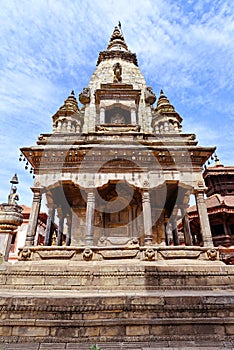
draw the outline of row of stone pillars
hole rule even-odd
[[[57,208],[57,213],[59,220],[59,222],[57,232],[57,240],[56,244],[59,246],[63,246],[63,239],[65,220],[66,220],[67,229],[66,234],[66,241],[65,243],[68,247],[71,243],[71,213],[67,214],[64,213],[61,208]],[[48,211],[48,215],[46,227],[45,237],[44,246],[48,246],[52,245],[53,241],[53,234],[55,231],[55,227],[54,223],[55,219],[55,215],[56,207],[52,205],[52,206],[49,207]]]
[[[34,245],[35,235],[36,237],[37,223],[41,205],[42,193],[43,193],[42,188],[32,188],[33,193],[34,193],[32,206],[30,216],[28,228],[26,238],[26,243],[25,241],[26,246],[30,246]],[[57,231],[57,240],[56,244],[61,247],[63,243],[63,236],[65,219],[66,219],[67,229],[66,240],[66,244],[68,247],[71,243],[71,213],[67,214],[63,212],[62,208],[57,208],[57,213],[59,220]],[[45,236],[44,245],[48,246],[52,245],[53,235],[55,231],[55,217],[56,207],[52,205],[48,209],[48,215],[47,219]]]
[[[192,233],[191,233],[188,215],[187,216],[186,209],[187,206],[183,205],[179,205],[175,207],[171,216],[170,219],[165,219],[165,237],[166,245],[170,245],[168,228],[169,228],[168,222],[169,224],[170,222],[172,229],[172,235],[173,243],[175,246],[179,245],[179,241],[177,225],[177,222],[178,212],[180,208],[182,220],[182,225],[184,233],[184,242],[186,246],[190,246],[193,245]]]
[[[199,189],[194,192],[196,200],[197,208],[200,221],[201,233],[203,238],[204,246],[213,246],[213,243],[204,195],[204,189]],[[28,228],[26,239],[26,246],[34,245],[34,241],[37,227],[37,221],[40,209],[42,193],[42,188],[31,188],[34,193],[32,206]],[[143,226],[144,224],[144,237],[146,245],[152,243],[152,222],[151,207],[150,194],[148,189],[144,189],[142,192]],[[86,221],[86,245],[93,245],[94,231],[95,194],[93,189],[88,189],[87,194]],[[67,220],[68,228],[66,238],[66,245],[70,245],[71,241],[71,214],[66,217],[61,210],[57,210],[58,212],[59,222],[57,238],[57,245],[62,245],[62,241],[64,224],[65,217]],[[47,223],[45,241],[45,245],[51,245],[52,239],[53,224],[55,215],[55,208],[50,206]],[[192,245],[192,239],[187,215],[183,206],[180,207],[182,212],[184,232],[185,242],[186,245]],[[175,218],[172,214],[172,226],[173,240],[176,246],[178,243],[177,227]],[[169,244],[167,234],[165,238],[167,246]],[[168,225],[166,221],[164,225]],[[165,231],[166,233],[166,226]]]

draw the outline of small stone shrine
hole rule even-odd
[[[16,265],[1,264],[1,302],[0,339],[4,342],[64,343],[70,349],[89,349],[92,344],[97,344],[103,349],[150,349],[177,348],[192,349],[210,346],[216,349],[234,347],[234,322],[233,267],[225,264],[219,260],[219,251],[213,245],[205,201],[206,188],[202,175],[202,167],[215,151],[214,147],[199,146],[195,135],[182,133],[182,119],[162,90],[157,98],[151,87],[147,85],[139,68],[136,55],[129,50],[120,28],[115,27],[106,50],[100,52],[95,70],[88,84],[79,95],[80,107],[73,91],[53,117],[53,133],[41,134],[35,146],[21,148],[22,156],[31,164],[35,175],[32,207],[25,245],[19,252],[19,261]],[[201,238],[199,245],[194,245],[186,212],[191,194],[195,196],[200,224]],[[42,197],[46,198],[48,217],[44,245],[34,246],[35,236]],[[184,244],[179,245],[177,223],[180,218],[183,222]]]

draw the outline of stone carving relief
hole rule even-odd
[[[31,255],[31,251],[28,247],[24,247],[20,253],[19,255],[19,259],[22,260],[26,261],[31,259],[32,253]]]
[[[152,88],[153,87],[148,86],[147,88],[146,86],[145,93],[145,102],[150,104],[150,105],[154,104],[156,100],[156,96],[153,91]]]
[[[82,255],[83,255],[83,259],[87,261],[92,259],[93,255],[93,251],[89,248],[85,248]]]
[[[122,65],[121,67],[120,63],[116,63],[113,65],[114,77],[113,81],[114,83],[118,83],[122,82]]]
[[[13,186],[11,190],[11,192],[8,197],[8,204],[11,205],[17,205],[17,203],[19,200],[19,195],[15,192],[17,191],[17,187],[15,186]]]
[[[155,252],[153,248],[147,248],[145,252],[145,256],[146,260],[154,260],[155,258]]]
[[[115,115],[111,117],[111,124],[123,124],[125,123],[125,119],[124,116],[118,113],[115,114]]]
[[[90,103],[90,88],[88,87],[84,87],[82,91],[79,95],[79,101],[83,104],[85,105],[86,104]]]
[[[211,248],[213,249],[209,249],[207,252],[207,255],[210,260],[216,260],[217,256],[217,252],[215,248]]]

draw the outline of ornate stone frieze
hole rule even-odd
[[[120,259],[118,260],[127,259],[136,259],[154,261],[158,259],[163,260],[179,259],[216,260],[218,259],[218,252],[213,248],[208,248],[196,247],[196,249],[191,249],[191,247],[182,247],[181,249],[176,247],[164,247],[157,245],[147,247],[141,247],[130,239],[128,244],[123,246],[117,245],[104,245],[97,247],[68,247],[48,246],[44,248],[43,246],[33,247],[25,247],[20,249],[19,256],[20,260],[47,260],[52,259],[85,260]],[[117,239],[121,239],[118,236]]]
[[[138,66],[137,58],[135,53],[132,53],[128,51],[117,51],[111,50],[113,51],[101,51],[99,54],[98,60],[97,62],[97,66],[103,61],[111,59],[121,59],[128,62],[132,63],[136,66]]]

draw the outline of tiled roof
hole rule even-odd
[[[210,209],[218,207],[229,207],[234,209],[234,197],[233,195],[227,196],[223,196],[219,194],[215,194],[207,198],[206,199],[206,203],[207,209]],[[196,212],[197,210],[196,205],[190,206],[187,210],[188,213]]]

